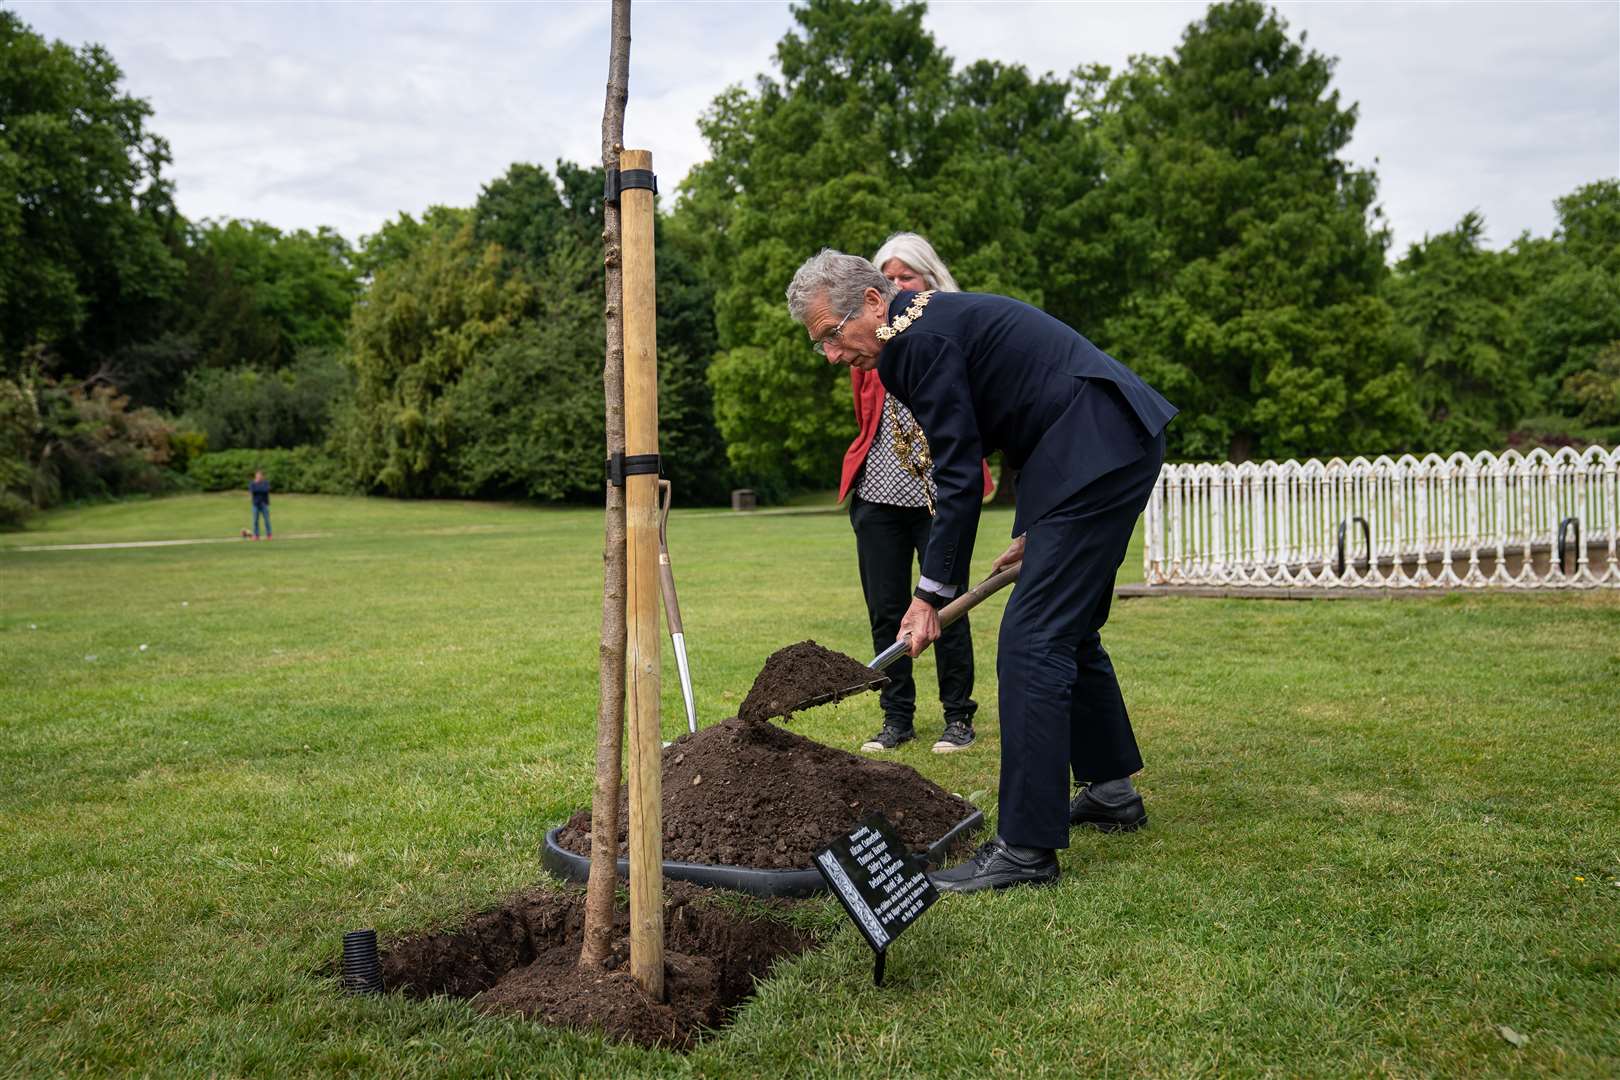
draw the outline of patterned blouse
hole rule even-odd
[[[864,501],[902,507],[930,507],[935,493],[931,466],[925,473],[926,484],[902,463],[895,449],[897,431],[918,432],[919,426],[909,410],[891,395],[885,395],[884,407],[878,427],[867,455],[856,494]]]

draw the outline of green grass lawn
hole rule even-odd
[[[1107,632],[1149,766],[1140,777],[1153,825],[1130,837],[1075,833],[1057,888],[944,899],[894,946],[884,989],[871,986],[869,952],[827,900],[810,917],[828,929],[828,946],[779,969],[729,1029],[686,1058],[478,1015],[461,1002],[344,999],[317,973],[334,962],[344,930],[373,925],[386,937],[448,923],[539,877],[535,851],[545,829],[589,801],[600,606],[601,514],[497,505],[276,496],[277,541],[30,552],[34,546],[231,537],[248,520],[245,494],[142,501],[55,513],[0,544],[0,1076],[78,1072],[165,1075],[1158,1075],[1618,1075],[1620,1060],[1620,595],[1474,596],[1324,603],[1158,599],[1118,603]],[[865,659],[869,649],[849,527],[842,514],[676,511],[670,537],[703,722],[731,716],[768,652],[806,636]],[[896,754],[954,792],[995,791],[997,596],[975,615],[981,741],[970,753],[935,757],[924,737]],[[875,694],[801,715],[794,730],[851,749],[879,724]],[[1002,548],[1010,515],[986,513],[974,575]],[[924,734],[940,721],[931,670],[920,677]],[[676,680],[666,679],[666,737],[685,729]],[[1140,580],[1140,552],[1131,553],[1121,580]],[[1498,1024],[1530,1037],[1516,1048]]]

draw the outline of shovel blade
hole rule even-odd
[[[790,716],[797,712],[838,701],[857,694],[881,689],[890,682],[889,676],[874,674],[873,678],[850,686],[812,696],[767,714],[766,719]]]

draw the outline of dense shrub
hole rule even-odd
[[[1504,440],[1506,446],[1524,452],[1536,447],[1554,450],[1563,447],[1582,449],[1589,446],[1620,447],[1620,425],[1584,425],[1574,418],[1557,414],[1526,417],[1520,420],[1514,430],[1507,433]]]
[[[166,465],[170,462],[173,424],[151,408],[130,408],[129,399],[112,386],[102,384],[93,386],[51,387],[44,399],[49,409],[46,427],[47,441],[37,467],[47,491],[55,493],[51,501],[104,497],[135,493],[155,494],[169,486]]]
[[[35,508],[32,493],[34,470],[31,458],[38,418],[33,399],[24,385],[10,379],[0,379],[0,528],[12,528],[20,525]]]
[[[1620,425],[1620,341],[1615,341],[1598,353],[1589,366],[1577,371],[1566,379],[1563,385],[1564,392],[1580,410],[1579,421],[1589,425]]]
[[[573,333],[568,324],[543,318],[504,335],[497,344],[478,353],[443,398],[448,419],[446,457],[457,492],[476,497],[512,497],[557,500],[601,491],[605,436],[599,376],[601,336]]]
[[[0,525],[15,526],[33,511],[67,501],[163,491],[173,487],[173,475],[165,468],[171,458],[172,423],[149,408],[130,408],[128,399],[109,384],[60,384],[31,372],[14,379],[0,380]]]
[[[352,377],[336,352],[306,348],[289,368],[272,372],[249,366],[226,369],[199,369],[190,376],[180,396],[183,424],[205,435],[208,447],[217,450],[244,448],[289,448],[325,442],[334,412],[352,397]]]
[[[245,489],[256,470],[262,469],[271,483],[273,491],[285,493],[348,494],[356,492],[358,487],[339,459],[317,446],[304,446],[291,449],[236,449],[200,454],[191,461],[187,476],[196,486],[207,491]]]

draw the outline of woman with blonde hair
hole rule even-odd
[[[912,596],[913,563],[925,550],[930,532],[934,487],[924,435],[906,407],[887,395],[876,373],[850,368],[858,434],[844,457],[839,498],[847,498],[875,652],[892,644]],[[964,618],[945,630],[936,646],[936,668],[945,725],[933,752],[946,753],[968,748],[974,741],[974,658],[968,619]],[[929,242],[913,232],[893,233],[877,251],[872,263],[902,291],[962,291]],[[914,738],[916,690],[909,656],[886,670],[891,682],[880,692],[883,728],[861,748],[869,752],[889,751]],[[993,490],[988,466],[984,468],[985,496]]]

